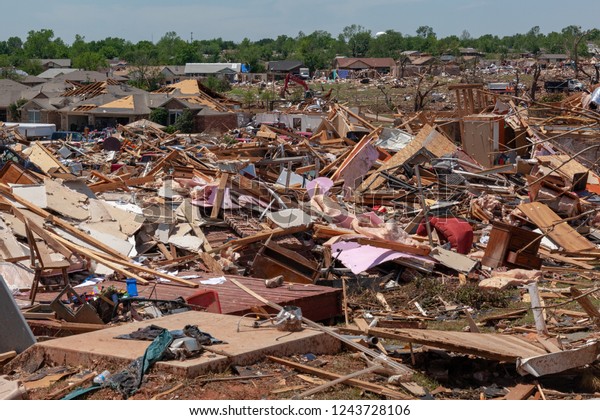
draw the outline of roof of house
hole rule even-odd
[[[338,68],[373,68],[390,67],[394,67],[395,63],[393,59],[388,57],[389,58],[336,58],[335,62]]]
[[[30,85],[41,84],[47,82],[47,79],[44,79],[36,76],[30,75],[28,75],[20,82],[26,85]]]
[[[71,67],[71,59],[40,59],[39,61],[41,62],[42,66],[45,66],[52,63],[64,68],[68,68]]]
[[[35,108],[50,111],[58,111],[56,110],[60,107],[55,106],[53,103],[52,104],[49,98],[37,98],[31,100],[22,106],[22,108],[31,108],[31,104],[36,105]]]
[[[145,91],[143,94],[135,94],[124,97],[117,98],[112,101],[100,105],[89,111],[89,113],[97,116],[108,115],[133,115],[137,116],[142,115],[149,115],[151,111],[150,104],[150,96],[152,95]]]
[[[199,81],[195,79],[188,79],[172,84],[161,88],[154,92],[157,93],[165,93],[183,95],[192,95],[197,94],[201,92]]]
[[[471,54],[476,55],[481,53],[476,49],[471,47],[466,47],[468,48],[459,48],[459,52],[462,54],[469,55]]]
[[[118,81],[126,81],[127,79],[122,77],[116,76],[110,77],[105,73],[95,71],[77,70],[76,71],[61,75],[54,78],[54,80],[59,81],[70,81],[83,83],[98,82],[107,81],[105,80],[112,79]]]
[[[219,73],[224,74],[233,74],[241,72],[242,68],[242,63],[187,63],[184,70],[186,74],[215,74]]]
[[[538,57],[541,59],[568,59],[568,55],[566,54],[542,54]]]
[[[297,60],[283,60],[279,61],[271,61],[267,63],[267,71],[274,72],[287,72],[295,69],[304,66],[304,62]]]
[[[7,91],[19,91],[19,92],[27,88],[28,87],[24,85],[11,79],[0,79],[0,92]]]
[[[140,119],[126,125],[125,127],[132,129],[144,129],[148,127],[152,127],[152,128],[161,130],[167,127],[152,121],[145,119]]]
[[[233,69],[233,68],[226,64],[212,63],[190,63],[185,65],[185,74],[237,74],[240,70]]]
[[[21,84],[10,79],[0,79],[0,108],[6,108],[11,104],[15,102],[22,97],[22,92],[28,88],[27,86]]]
[[[440,56],[440,61],[444,62],[453,61],[457,58],[454,55],[450,54],[444,54]]]
[[[165,66],[163,67],[163,71],[167,70],[169,72],[176,76],[184,76],[185,74],[185,66],[169,65],[170,66]]]
[[[78,69],[64,68],[51,68],[47,70],[36,76],[43,79],[53,79],[59,76],[78,71]]]
[[[435,57],[428,55],[430,56],[422,56],[411,59],[411,64],[416,65],[423,65],[428,63],[431,61],[435,60]]]
[[[53,79],[45,83],[30,87],[26,88],[22,93],[23,98],[29,100],[41,95],[45,97],[56,97],[61,95],[66,89],[72,88],[72,84],[68,83],[65,81],[57,81]]]

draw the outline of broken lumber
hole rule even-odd
[[[412,369],[361,345],[345,337],[344,337],[330,329],[322,326],[308,319],[303,317],[302,321],[308,325],[323,332],[362,352],[378,362],[394,371],[398,375],[403,374],[406,380],[410,380],[414,373]],[[238,281],[232,278],[228,279],[238,287],[244,291],[270,307],[279,311],[285,310],[284,308],[277,304],[269,301],[245,286]]]
[[[348,382],[347,381],[364,374],[371,373],[377,370],[383,368],[379,365],[375,364],[366,368],[352,373],[347,375],[342,376],[331,381],[318,386],[315,388],[306,391],[294,397],[293,399],[302,399],[320,392],[325,390],[340,383]]]
[[[71,224],[60,219],[30,202],[17,196],[12,194],[11,188],[7,185],[0,182],[0,193],[4,194],[10,201],[14,201],[24,206],[29,210],[38,215],[44,218],[49,222],[57,226],[83,241],[109,254],[119,258],[128,258],[98,240],[76,228]]]
[[[378,385],[371,382],[363,381],[352,378],[345,380],[345,383],[367,391],[395,399],[408,400],[413,398],[411,396],[384,386]],[[318,377],[333,380],[343,377],[342,375],[330,372],[317,368],[304,365],[273,356],[268,356],[269,360],[273,361],[292,368],[301,372],[312,374]]]
[[[426,256],[430,254],[431,248],[426,246],[417,246],[407,245],[403,243],[384,240],[379,239],[363,238],[358,238],[357,242],[362,245],[369,245],[380,248],[388,249],[400,252],[409,253],[415,255]]]
[[[597,326],[600,326],[600,312],[594,305],[588,296],[583,295],[581,291],[574,287],[571,287],[570,289],[572,297],[574,297],[584,310],[590,317]]]

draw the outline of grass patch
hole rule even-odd
[[[419,303],[424,307],[438,306],[440,303],[439,297],[447,301],[472,307],[477,310],[495,308],[508,308],[513,297],[514,291],[485,290],[480,288],[475,284],[460,285],[441,281],[437,278],[429,277],[422,277],[415,280],[415,288],[423,294],[419,298]]]

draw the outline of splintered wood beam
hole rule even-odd
[[[362,370],[357,371],[347,375],[341,376],[317,387],[306,391],[294,397],[293,399],[302,399],[320,392],[325,390],[340,383],[344,383],[354,378],[364,374],[370,373],[383,367],[379,365],[375,364]]]
[[[386,356],[374,351],[348,338],[341,335],[334,331],[306,318],[302,318],[302,322],[339,340],[349,346],[363,353],[384,366],[385,367],[391,369],[395,374],[402,375],[404,380],[411,380],[415,372],[407,366],[401,364],[396,361],[391,359]],[[233,278],[227,279],[244,291],[275,310],[281,311],[285,309],[277,304],[266,299],[260,295]]]
[[[223,173],[220,178],[220,179],[215,199],[214,200],[212,209],[211,214],[211,219],[217,219],[221,208],[225,193],[225,191],[229,177],[229,173]]]
[[[273,237],[273,238],[297,233],[309,230],[310,226],[301,225],[296,227],[286,228],[278,228],[246,237],[230,241],[219,247],[212,249],[211,254],[222,250],[230,247],[237,248],[245,246],[253,243],[262,241]]]
[[[166,273],[162,273],[156,270],[145,267],[141,265],[137,265],[127,260],[120,259],[109,255],[101,255],[95,252],[72,244],[63,238],[55,234],[51,234],[54,238],[77,253],[84,255],[101,263],[128,277],[134,278],[143,285],[148,284],[149,282],[128,270],[121,267],[124,266],[134,270],[135,270],[151,274],[157,277],[166,279],[178,284],[193,288],[197,288],[200,286],[196,283],[185,280]]]
[[[11,188],[7,185],[0,182],[0,192],[6,196],[10,200],[18,203],[24,206],[29,210],[41,217],[45,218],[49,222],[57,226],[83,241],[106,253],[118,258],[127,259],[127,256],[121,254],[100,241],[73,226],[69,223],[51,214],[47,211],[24,199],[13,194]]]
[[[431,248],[426,246],[418,246],[408,245],[398,242],[377,239],[365,238],[358,238],[357,242],[362,245],[370,245],[374,247],[388,249],[395,251],[409,253],[415,255],[426,256],[431,252]]]
[[[578,289],[574,287],[570,287],[571,294],[577,301],[588,315],[589,315],[597,326],[600,326],[600,314],[599,310],[595,307],[590,299],[586,296]]]
[[[411,396],[395,390],[379,385],[373,383],[352,378],[350,378],[343,381],[348,385],[354,386],[361,389],[395,399],[408,400],[413,399]],[[332,380],[343,378],[343,375],[327,371],[317,368],[297,363],[273,356],[268,356],[269,360],[292,368],[296,370],[314,375],[321,378]]]

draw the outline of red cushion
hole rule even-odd
[[[429,219],[431,227],[433,227],[436,231],[441,240],[450,242],[451,246],[456,249],[458,253],[467,254],[471,249],[473,241],[473,230],[470,224],[465,220],[454,218],[448,218],[444,219],[435,217]],[[422,236],[426,235],[427,230],[426,229],[425,222],[421,222],[417,231],[417,234]]]

